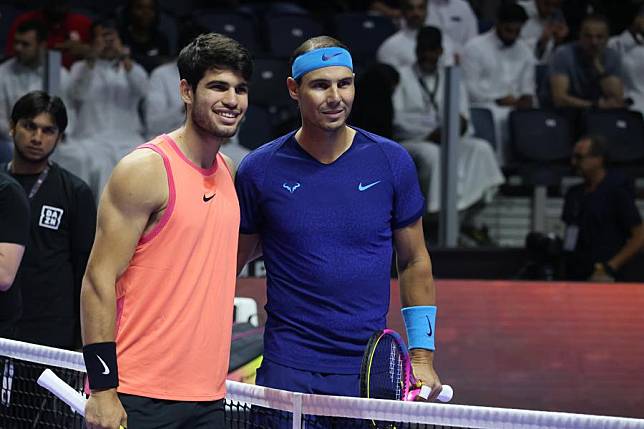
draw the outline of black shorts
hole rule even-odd
[[[128,427],[136,429],[161,428],[167,429],[198,428],[220,429],[225,427],[224,400],[210,401],[179,401],[165,400],[118,393],[119,398],[128,416]]]

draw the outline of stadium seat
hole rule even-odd
[[[0,138],[0,163],[7,163],[12,160],[13,154],[13,143],[10,139],[5,140],[1,135]]]
[[[484,140],[490,143],[496,149],[496,132],[493,115],[490,109],[482,107],[472,107],[470,110],[470,117],[475,136]]]
[[[608,156],[611,162],[620,163],[627,163],[636,162],[644,160],[644,125],[642,114],[638,112],[621,109],[613,110],[596,110],[587,112],[584,118],[584,134],[598,134],[604,136],[608,141]]]
[[[324,33],[324,27],[310,16],[305,15],[287,14],[271,14],[266,17],[266,22],[269,40],[269,50],[272,56],[283,58],[289,58],[293,51],[302,43],[309,38],[320,35]]]
[[[255,26],[252,20],[245,15],[234,13],[223,13],[212,10],[198,10],[193,12],[193,21],[211,31],[226,35],[240,42],[254,54],[259,50],[258,39],[256,36]]]
[[[373,15],[369,15],[365,13],[343,13],[335,16],[333,21],[337,37],[348,46],[353,57],[365,65],[375,61],[375,55],[378,48],[385,39],[397,31],[396,27],[391,19],[383,16]]]
[[[253,150],[274,138],[273,128],[272,127],[271,116],[267,109],[261,106],[254,105],[250,105],[246,115],[240,127],[239,134],[239,141],[241,145],[251,150]]]
[[[534,186],[532,217],[532,230],[540,232],[545,231],[545,209],[547,194],[547,186],[559,186],[562,178],[570,169],[569,162],[572,152],[572,141],[571,126],[566,118],[554,112],[536,109],[516,110],[511,112],[509,118],[510,134],[518,171],[522,177],[524,184]]]
[[[250,92],[253,104],[264,106],[283,106],[292,103],[286,85],[286,79],[289,75],[288,65],[286,61],[282,59],[268,58],[257,58],[254,63],[253,77],[250,86]]]
[[[4,57],[4,53],[9,31],[12,24],[16,17],[24,11],[19,9],[14,6],[10,4],[0,3],[0,60]]]

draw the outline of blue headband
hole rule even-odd
[[[348,68],[353,71],[353,65],[351,55],[346,49],[338,47],[327,47],[315,49],[297,57],[293,63],[291,77],[297,79],[309,72],[321,68],[335,66],[343,66]]]

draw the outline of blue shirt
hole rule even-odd
[[[240,165],[236,180],[241,209],[241,234],[260,234],[267,274],[267,318],[264,343],[264,357],[285,366],[319,372],[345,374],[358,373],[364,348],[372,332],[385,327],[389,301],[393,230],[413,224],[423,213],[424,203],[413,162],[409,154],[399,144],[356,128],[357,133],[349,149],[331,164],[322,164],[306,152],[295,140],[293,132],[261,147],[247,156]]]

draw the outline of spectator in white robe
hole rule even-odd
[[[470,101],[473,106],[490,108],[494,118],[497,138],[497,156],[502,164],[509,161],[510,154],[508,142],[508,117],[511,109],[532,107],[535,94],[535,61],[534,56],[526,44],[518,39],[527,17],[524,9],[515,3],[503,4],[499,7],[496,26],[488,32],[474,38],[466,45],[462,61],[464,78]]]
[[[377,53],[377,62],[388,64],[394,67],[405,67],[413,65],[416,61],[416,39],[418,31],[424,25],[427,14],[427,0],[402,0],[401,5],[401,11],[403,19],[401,29],[386,39],[379,47]],[[447,35],[443,34],[443,45],[444,53],[441,58],[441,65],[449,66],[458,63],[458,55],[457,46]]]
[[[478,21],[470,4],[465,0],[427,0],[427,13],[425,21],[425,25],[437,27],[456,44],[456,51],[460,53],[468,41],[478,35]]]
[[[644,114],[644,6],[640,6],[635,12],[633,21],[630,27],[619,35],[615,36],[609,40],[608,46],[619,52],[622,59],[622,74],[626,99],[631,101],[630,108]]]
[[[560,8],[561,4],[561,0],[524,0],[518,3],[524,8],[528,18],[521,32],[521,38],[529,47],[535,56],[536,60],[541,64],[545,64],[548,60],[556,47],[564,43],[569,35],[569,29],[564,16]]]
[[[12,140],[9,134],[10,126],[9,119],[12,108],[16,101],[27,93],[36,90],[42,90],[44,82],[44,66],[43,61],[47,48],[47,30],[42,22],[34,20],[24,22],[17,27],[14,38],[14,57],[9,59],[0,65],[0,142],[11,142]],[[64,89],[68,84],[69,76],[67,70],[61,67],[61,93]]]
[[[443,52],[440,30],[434,27],[423,27],[418,34],[417,54],[418,62],[412,66],[398,69],[400,80],[393,96],[394,118],[394,136],[410,153],[416,164],[422,188],[427,193],[427,212],[434,213],[440,209],[440,195],[441,161],[440,157],[441,125],[445,113],[443,109],[444,100],[445,74],[444,67],[439,67],[439,59]],[[457,209],[463,210],[482,200],[489,200],[504,180],[493,151],[489,143],[481,139],[473,137],[468,129],[469,108],[465,91],[461,86],[459,106],[460,110],[461,136],[456,147],[458,152],[457,173]]]
[[[142,122],[139,113],[139,107],[148,88],[148,77],[146,71],[131,59],[127,51],[123,46],[114,20],[108,19],[95,22],[92,26],[92,39],[93,57],[74,63],[71,69],[71,81],[69,91],[77,117],[77,123],[71,138],[85,145],[90,150],[95,177],[88,182],[98,197],[116,162],[127,153],[144,142]]]

